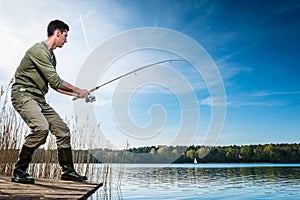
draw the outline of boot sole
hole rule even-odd
[[[72,181],[84,181],[88,179],[76,179],[69,177],[61,177],[61,180]]]
[[[13,182],[27,184],[34,184],[34,179],[20,179],[18,180],[12,177],[11,180]]]

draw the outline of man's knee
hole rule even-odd
[[[49,124],[47,123],[39,123],[39,125],[38,123],[32,132],[38,137],[36,138],[40,138],[40,145],[41,145],[45,144],[49,133]]]
[[[32,127],[32,132],[39,132],[43,133],[42,132],[48,135],[49,129],[49,124],[47,123],[39,123],[34,125],[36,126],[33,128]]]
[[[32,148],[37,148],[42,145],[46,143],[48,134],[49,134],[49,130],[44,130],[42,131],[38,131],[32,132],[27,136],[26,137],[25,141],[25,145]]]
[[[49,130],[45,130],[41,132],[40,137],[41,139],[39,145],[40,146],[46,143],[48,134],[49,134]]]

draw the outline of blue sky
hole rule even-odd
[[[208,1],[145,1],[78,1],[75,5],[73,1],[28,1],[23,2],[15,1],[1,1],[0,12],[0,50],[2,57],[0,64],[0,85],[6,87],[26,49],[34,43],[46,39],[45,27],[50,20],[57,18],[64,20],[70,25],[69,41],[64,48],[55,51],[58,62],[57,70],[63,78],[74,84],[82,66],[92,52],[100,45],[112,37],[129,30],[146,27],[157,27],[176,31],[185,35],[200,44],[215,63],[222,77],[226,95],[226,116],[223,128],[216,145],[280,143],[300,143],[300,80],[299,76],[300,32],[300,1],[289,0],[251,1],[232,0]],[[144,146],[170,144],[171,139],[180,125],[180,106],[178,96],[184,95],[174,95],[168,88],[152,85],[142,88],[132,95],[128,104],[128,111],[135,124],[141,127],[147,126],[152,121],[149,117],[149,110],[153,105],[160,104],[163,109],[158,112],[158,118],[165,114],[166,120],[162,131],[154,136],[141,140],[125,134],[117,128],[112,113],[112,93],[117,83],[106,87],[94,93],[98,101],[92,106],[104,137],[115,146],[122,147],[128,142],[131,146]],[[182,137],[182,144],[202,144],[204,135],[210,122],[212,106],[209,102],[209,95],[202,77],[197,75],[190,64],[167,64],[163,66],[177,70],[192,86],[197,99],[200,119],[197,135],[186,142]],[[166,58],[171,55],[160,52],[144,51],[129,55],[125,59],[118,59],[103,78],[107,80],[140,66]],[[73,116],[73,108],[71,98],[59,95],[52,91],[47,98],[62,116]],[[173,81],[170,78],[148,70],[150,75]],[[142,71],[136,77],[143,77]]]

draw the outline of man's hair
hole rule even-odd
[[[68,31],[69,31],[69,26],[62,21],[58,20],[54,20],[50,22],[47,28],[47,36],[49,37],[53,35],[55,31],[55,30],[59,29],[61,32]]]

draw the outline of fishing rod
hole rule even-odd
[[[153,66],[163,63],[171,63],[173,62],[186,61],[182,59],[167,59],[169,60],[164,60],[152,63],[138,68],[129,72],[119,76],[113,79],[95,87],[89,90],[89,92],[92,92],[102,87],[115,81],[131,74],[136,73],[136,72],[150,67]],[[95,97],[96,96],[88,95],[90,96],[86,97],[86,102],[92,102],[96,100]],[[78,97],[74,97],[73,100],[73,101],[79,99]]]

